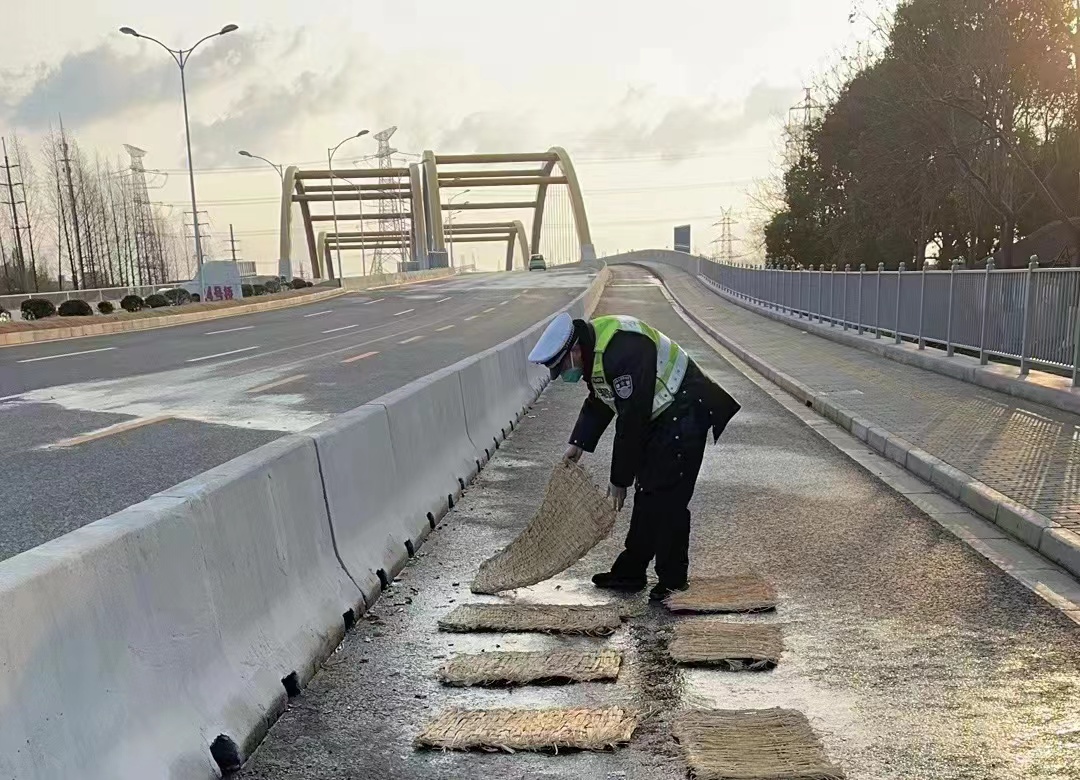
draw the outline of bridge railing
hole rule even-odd
[[[736,266],[701,260],[699,273],[723,290],[739,298],[783,313],[878,338],[912,341],[922,350],[929,345],[944,349],[951,357],[957,350],[978,357],[984,366],[991,358],[1019,364],[1023,376],[1033,367],[1071,375],[1076,387],[1080,350],[1077,311],[1080,300],[1080,268],[1040,268],[1035,260],[1025,269],[995,270],[990,263],[985,269],[967,270],[955,264],[949,270],[893,271],[844,268],[788,269]]]

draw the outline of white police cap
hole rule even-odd
[[[575,336],[575,331],[572,317],[566,312],[558,314],[547,327],[528,356],[530,362],[544,365],[554,370],[573,344]]]

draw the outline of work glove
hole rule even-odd
[[[613,508],[617,512],[621,511],[625,502],[627,491],[626,487],[619,487],[613,484],[609,484],[607,496],[611,499]]]
[[[570,445],[564,453],[563,457],[563,461],[567,463],[578,463],[583,454],[583,449],[575,445]]]

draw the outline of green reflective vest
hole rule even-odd
[[[629,397],[631,388],[613,387],[605,375],[603,365],[603,353],[614,335],[621,331],[637,333],[647,336],[656,345],[657,353],[656,378],[652,408],[652,420],[656,418],[671,405],[689,366],[689,356],[679,345],[660,332],[639,319],[626,316],[601,316],[591,321],[596,337],[591,380],[595,394],[603,402],[614,410],[616,393],[622,398]]]

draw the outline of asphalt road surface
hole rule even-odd
[[[561,454],[585,388],[554,383],[394,585],[277,723],[240,776],[246,780],[445,780],[483,777],[487,780],[680,780],[688,775],[669,731],[674,713],[687,708],[795,708],[805,713],[831,757],[853,780],[1073,780],[1080,775],[1080,635],[1076,624],[944,530],[908,501],[847,458],[716,353],[675,314],[659,290],[639,269],[616,269],[617,281],[602,300],[601,311],[640,315],[677,340],[745,405],[717,446],[709,448],[693,504],[692,576],[758,572],[776,584],[781,602],[777,614],[751,618],[781,625],[786,649],[777,670],[758,674],[675,669],[666,658],[665,645],[674,618],[638,597],[625,599],[636,615],[610,639],[439,633],[435,622],[457,604],[481,599],[467,593],[477,565],[511,539],[538,506],[549,470]],[[411,744],[424,722],[446,707],[542,707],[616,705],[637,707],[647,713],[630,746],[610,753],[547,755],[419,752]],[[491,690],[443,688],[434,678],[440,663],[458,651],[553,649],[565,646],[616,647],[625,653],[618,683]],[[521,601],[583,603],[609,600],[587,581],[593,572],[607,568],[619,548],[630,513],[624,509],[614,534],[581,562],[546,584],[515,593]],[[585,464],[603,484],[610,457],[610,433]]]
[[[148,331],[0,349],[0,559],[6,558],[123,508],[285,434],[306,429],[427,374],[508,339],[567,304],[589,282],[589,272],[552,270],[545,273],[482,274],[344,296],[293,308]]]

